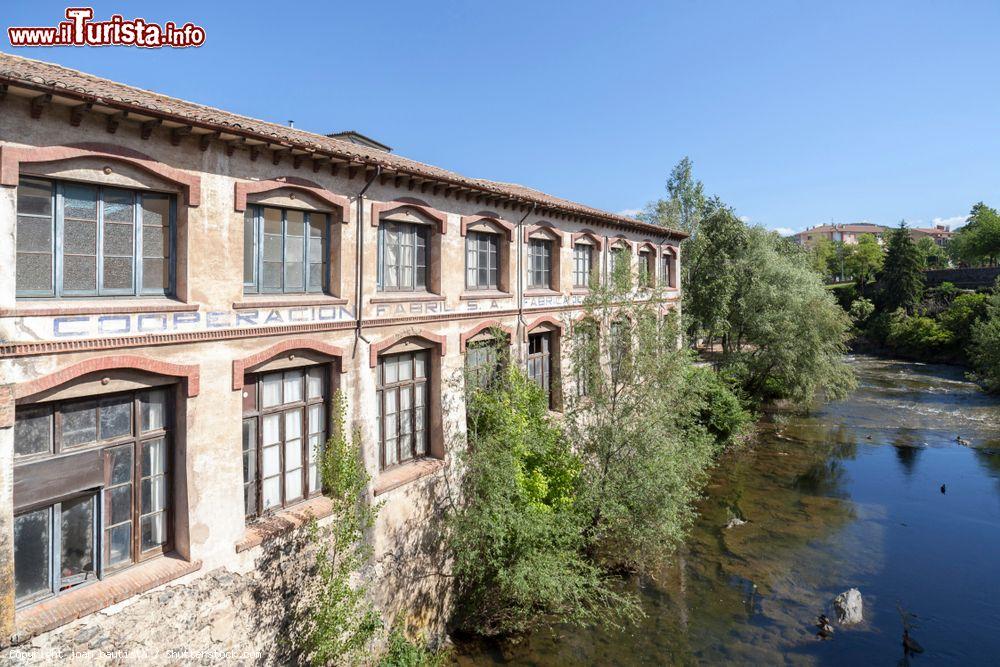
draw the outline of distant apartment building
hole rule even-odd
[[[885,235],[893,228],[880,225],[865,223],[855,223],[851,224],[824,224],[808,228],[791,236],[798,244],[810,249],[822,241],[841,242],[847,245],[855,245],[863,234],[870,234],[876,237],[880,243],[884,241]],[[931,237],[936,244],[943,247],[954,234],[948,225],[937,225],[929,228],[909,227],[909,234],[915,241],[923,237]]]

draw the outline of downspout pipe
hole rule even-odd
[[[364,275],[363,266],[364,236],[363,214],[364,210],[364,195],[379,176],[382,170],[381,166],[376,166],[375,170],[356,197],[356,260],[355,265],[356,281],[356,296],[355,300],[356,316],[356,325],[355,329],[356,345],[359,339],[369,344],[369,340],[364,337],[362,332]]]
[[[524,277],[523,266],[524,238],[523,225],[527,218],[536,211],[537,204],[533,202],[531,207],[517,223],[517,284],[518,306],[518,329],[523,333],[526,324],[523,313],[523,285]],[[521,346],[521,342],[519,339],[519,350]]]

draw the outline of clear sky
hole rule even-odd
[[[615,212],[637,209],[660,194],[671,165],[687,154],[709,193],[717,194],[748,219],[776,229],[795,230],[823,222],[929,223],[964,216],[977,200],[1000,205],[1000,2],[715,1],[437,2],[211,2],[92,1],[97,20],[117,13],[158,22],[196,22],[207,30],[207,43],[199,49],[74,48],[12,49],[3,34],[0,49],[57,63],[193,101],[318,132],[356,129],[393,146],[400,154],[473,176],[520,183]],[[63,16],[66,2],[5,0],[0,18],[8,25],[55,25]]]

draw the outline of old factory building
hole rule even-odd
[[[613,254],[663,290],[666,308],[677,308],[681,234],[514,185],[469,178],[398,156],[385,146],[353,132],[322,136],[205,107],[38,61],[0,54],[0,637],[12,647],[130,649],[161,642],[230,648],[239,640],[280,649],[281,613],[299,582],[287,548],[307,518],[329,515],[316,466],[316,449],[327,437],[334,391],[344,394],[350,426],[359,428],[372,497],[383,503],[372,536],[376,601],[387,617],[403,611],[422,624],[440,623],[446,582],[431,576],[408,576],[417,561],[435,559],[434,529],[457,445],[464,441],[463,369],[497,365],[499,349],[547,389],[556,412],[573,383],[562,348],[590,284],[608,275]]]

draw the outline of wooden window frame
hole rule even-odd
[[[573,280],[575,288],[589,288],[594,274],[595,252],[595,247],[589,243],[575,243],[573,250]]]
[[[330,364],[315,365],[250,373],[244,377],[244,389],[246,393],[241,424],[254,423],[254,479],[248,482],[246,460],[244,458],[244,514],[247,521],[262,518],[322,495],[322,479],[314,490],[310,490],[310,436],[317,434],[309,432],[309,407],[323,405],[323,430],[319,432],[321,447],[329,436],[331,401],[331,371]],[[279,478],[280,502],[272,507],[264,509],[263,488],[263,420],[267,415],[279,415]],[[285,414],[295,410],[301,410],[301,423],[300,438],[302,442],[302,497],[286,500]],[[264,408],[262,404],[264,376],[281,375],[282,396],[284,400],[284,374],[296,372],[301,374],[301,400],[289,403],[283,402],[277,405]],[[319,397],[309,398],[308,393],[308,371],[318,369],[323,384]],[[246,511],[246,487],[254,485],[255,509],[253,515]],[[319,455],[315,463],[319,466]]]
[[[552,271],[553,267],[553,249],[555,244],[552,240],[544,238],[528,238],[527,261],[528,285],[529,289],[552,289],[553,281]],[[536,258],[540,265],[536,267]]]
[[[376,383],[377,416],[378,420],[377,427],[379,446],[379,470],[382,472],[428,458],[432,458],[431,429],[432,424],[431,413],[432,360],[430,349],[420,349],[405,352],[387,353],[378,357]],[[410,407],[411,415],[410,432],[411,438],[411,449],[409,457],[404,460],[400,455],[400,437],[403,411],[397,398],[396,411],[396,461],[387,465],[386,448],[386,430],[384,426],[386,413],[385,404],[385,396],[388,391],[396,391],[397,397],[402,393],[398,390],[412,386],[413,399]],[[410,355],[410,379],[389,383],[385,383],[384,363],[386,359]],[[417,405],[418,385],[422,385],[424,414],[423,443],[423,453],[418,452],[417,423]],[[416,372],[416,360],[421,354],[424,358],[425,375],[418,378]]]
[[[70,180],[22,175],[19,180],[19,188],[25,180],[47,183],[51,189],[50,214],[50,253],[51,261],[50,290],[21,290],[15,286],[16,298],[85,298],[140,297],[144,296],[159,297],[175,295],[177,255],[177,199],[174,193]],[[67,185],[90,187],[96,189],[95,289],[68,289],[64,286],[65,244],[65,189]],[[130,193],[132,197],[132,284],[130,288],[104,288],[104,241],[105,231],[104,208],[106,190],[116,190]],[[144,268],[143,233],[146,226],[143,222],[143,198],[147,196],[166,197],[168,207],[168,228],[166,253],[167,279],[163,289],[148,289],[143,287]],[[42,215],[16,213],[16,218],[25,217],[44,220]]]
[[[390,293],[399,292],[427,292],[430,288],[430,278],[431,230],[427,225],[415,223],[390,220],[382,220],[378,227],[377,291]],[[387,251],[387,234],[393,228],[397,236],[397,245],[399,252],[405,247],[411,251],[412,262],[408,264],[399,259],[397,264],[390,266]],[[396,283],[393,287],[386,284],[386,276],[390,271],[396,274]],[[419,261],[420,241],[423,241],[424,260],[422,266]],[[402,285],[404,276],[410,272],[410,286]],[[402,233],[406,234],[408,241],[405,245],[399,238]]]
[[[55,489],[52,498],[17,508],[14,517],[49,507],[51,521],[55,520],[54,507],[78,498],[93,496],[95,502],[93,547],[95,563],[95,577],[72,587],[74,589],[125,570],[174,550],[174,529],[173,502],[176,495],[174,487],[175,442],[174,385],[161,386],[24,406],[21,410],[46,411],[50,414],[50,452],[15,457],[14,475],[18,476],[18,468],[79,453],[94,452],[101,456],[102,482],[99,487],[82,490]],[[107,533],[114,526],[110,523],[111,451],[131,446],[129,524],[130,522],[129,560],[111,565],[108,561],[110,544]],[[143,444],[162,439],[165,449],[165,504],[163,510],[145,513],[142,501],[143,459]],[[64,445],[63,414],[65,406],[93,403],[95,415],[95,440],[81,445]],[[106,440],[101,439],[100,407],[102,403],[125,397],[130,397],[130,433]],[[162,427],[142,431],[142,396],[158,391],[164,392]],[[142,517],[164,512],[165,542],[143,550],[141,538]],[[52,544],[51,535],[58,535],[58,528],[50,525],[50,583],[55,587],[60,578],[58,573],[54,573],[58,544]],[[19,608],[60,595],[63,591],[53,588],[50,594],[16,602]]]
[[[465,376],[468,389],[481,388],[488,388],[501,376],[509,361],[508,349],[510,344],[505,338],[499,339],[492,337],[487,337],[480,339],[475,339],[466,343],[465,360]]]
[[[246,274],[246,266],[243,262],[243,289],[245,294],[330,294],[330,277],[331,219],[328,213],[320,211],[310,211],[292,208],[253,204],[248,206],[244,215],[244,259],[246,258],[247,244],[252,243],[251,252],[253,259],[253,274],[248,281]],[[265,209],[280,211],[281,221],[281,288],[265,287],[263,283],[264,255]],[[288,213],[291,211],[302,214],[304,223],[303,250],[303,289],[286,288],[287,239],[288,235]],[[322,235],[320,240],[321,268],[320,284],[315,286],[310,283],[310,250],[315,242],[311,234],[313,216],[322,216]]]
[[[475,230],[467,232],[466,239],[466,280],[465,285],[467,290],[500,290],[501,256],[501,242],[500,235],[494,232]],[[487,279],[485,284],[478,281],[479,272],[483,269],[481,265],[484,255],[487,261],[485,269],[487,273]],[[482,248],[485,242],[486,248]]]
[[[553,381],[552,370],[554,333],[546,330],[528,334],[528,349],[526,357],[526,372],[529,378],[534,381],[545,391],[549,408],[553,408],[555,398],[553,388]],[[536,352],[531,351],[532,341],[539,340],[542,349]],[[536,377],[535,368],[539,369],[538,377]]]

